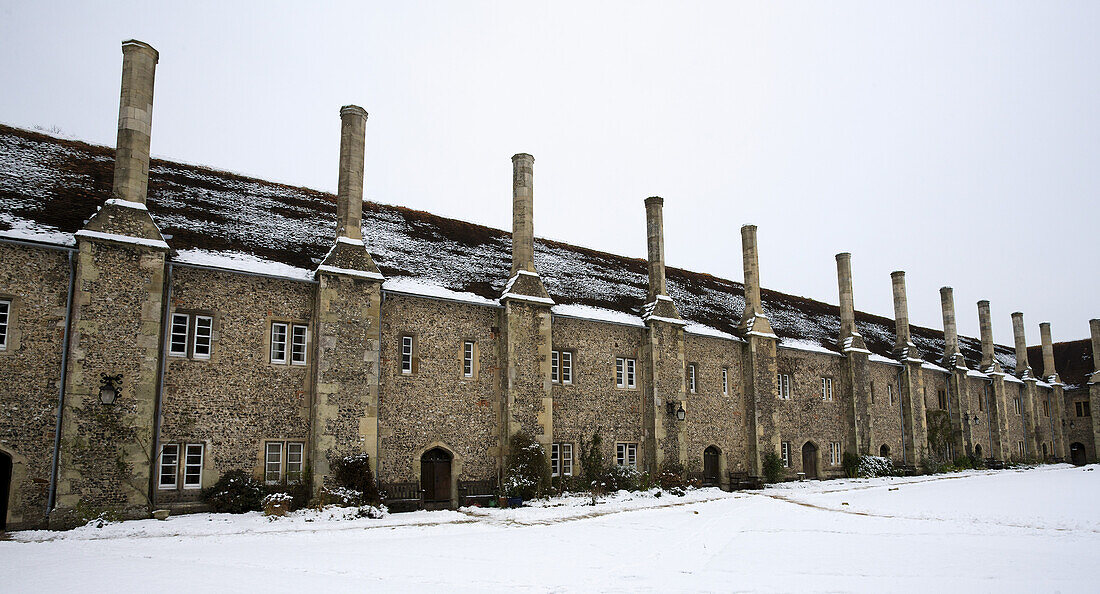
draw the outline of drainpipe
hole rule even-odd
[[[69,280],[67,294],[62,354],[59,392],[52,460],[50,481],[46,513],[47,525],[51,514],[56,502],[56,491],[58,475],[62,427],[62,419],[65,396],[65,390],[67,378],[67,362],[68,358],[75,279],[75,264],[72,251],[68,251],[69,267]]]
[[[901,432],[901,449],[903,457],[903,465],[907,465],[907,460],[905,442],[905,430],[904,403],[901,394],[901,382],[902,368],[898,369],[896,384],[895,388],[898,396]]]
[[[157,502],[159,474],[160,442],[162,415],[163,389],[166,371],[166,351],[165,344],[169,336],[169,315],[171,303],[173,284],[173,263],[167,262],[166,295],[162,308],[162,330],[159,354],[159,366],[155,397],[155,413],[153,445],[150,460],[151,467],[150,478],[150,490],[149,499],[151,506],[156,507]]]

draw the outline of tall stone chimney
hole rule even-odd
[[[368,115],[362,107],[348,104],[340,109],[341,129],[340,156],[337,201],[338,212],[337,221],[337,236],[357,240],[362,240],[361,226],[365,153],[365,127]]]
[[[534,157],[525,153],[520,153],[512,156],[513,166],[513,223],[512,246],[512,275],[520,271],[535,272],[533,257],[533,169]]]
[[[656,196],[644,199],[647,218],[647,237],[649,281],[649,301],[654,301],[658,295],[667,295],[665,268],[663,229],[663,198]]]
[[[990,372],[1001,372],[1000,366],[994,356],[994,345],[989,300],[981,300],[977,302],[978,312],[979,316],[982,358],[980,366],[983,371]]]
[[[965,367],[959,347],[959,341],[958,337],[952,287],[941,287],[940,292],[945,342],[944,351],[944,362],[953,364],[959,367]]]
[[[763,334],[774,335],[769,322],[763,312],[762,306],[757,243],[757,229],[755,225],[748,224],[741,227],[743,254],[745,307],[742,320],[740,325],[743,330]]]
[[[854,296],[852,284],[851,259],[851,254],[847,252],[836,254],[839,294],[840,317],[839,346],[842,351],[853,349],[867,349],[865,344],[855,325],[854,312]]]
[[[150,154],[150,139],[155,69],[159,59],[159,53],[148,44],[132,39],[121,44],[124,53],[112,197],[145,204],[147,195]]]
[[[1016,364],[1016,375],[1021,377],[1030,376],[1032,375],[1030,366],[1028,362],[1027,349],[1023,316],[1023,312],[1015,312],[1011,314],[1013,327],[1015,344]]]
[[[891,275],[896,328],[896,338],[895,353],[901,356],[909,357],[916,354],[909,351],[915,347],[911,340],[907,303],[905,277],[905,271],[893,271]]]
[[[1056,370],[1052,342],[1050,322],[1041,322],[1040,329],[1045,378],[1051,383],[1060,383],[1060,379]]]
[[[1092,352],[1094,367],[1094,371],[1089,381],[1090,384],[1100,384],[1100,319],[1091,319],[1090,322]]]

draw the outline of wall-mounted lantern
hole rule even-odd
[[[666,410],[669,415],[674,417],[679,421],[684,421],[686,417],[686,412],[683,407],[682,402],[678,403],[672,400],[668,400],[666,403]]]
[[[117,397],[120,391],[123,374],[109,375],[105,373],[101,373],[101,386],[99,390],[99,397],[102,404],[107,405],[113,404]]]

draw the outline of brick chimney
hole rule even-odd
[[[940,292],[945,344],[944,349],[944,363],[960,367],[966,367],[960,351],[953,296],[953,289],[949,287],[941,287]]]
[[[905,271],[895,271],[891,273],[896,330],[896,338],[895,353],[900,357],[915,357],[915,346],[911,340],[907,303],[905,277]]]
[[[856,328],[854,316],[854,295],[852,286],[851,253],[845,252],[836,255],[840,308],[840,328],[838,340],[838,345],[842,351],[853,349],[867,349],[861,336]]]
[[[757,239],[757,226],[749,224],[741,227],[743,254],[745,307],[740,327],[747,332],[775,336],[762,309],[761,290],[759,271]]]
[[[362,240],[361,226],[365,152],[365,127],[368,115],[362,107],[348,104],[340,109],[341,127],[340,156],[337,201],[338,210],[337,223],[337,236],[357,240]]]
[[[144,204],[147,196],[150,154],[150,139],[155,70],[159,59],[158,51],[147,44],[133,39],[122,43],[124,58],[123,62],[113,187],[112,193],[113,197]]]
[[[1031,376],[1032,371],[1028,362],[1027,349],[1023,316],[1023,312],[1015,312],[1011,314],[1013,327],[1015,344],[1016,364],[1016,375],[1020,377]]]
[[[512,246],[512,275],[520,271],[535,272],[533,257],[533,170],[534,156],[524,153],[520,153],[512,156],[513,166],[513,223]]]

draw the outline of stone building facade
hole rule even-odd
[[[909,327],[903,272],[892,275],[896,314],[891,320],[855,310],[849,254],[837,254],[839,308],[762,288],[754,225],[742,227],[744,284],[665,267],[661,198],[646,198],[648,260],[641,262],[533,237],[534,157],[514,155],[512,234],[363,200],[365,111],[353,105],[341,109],[340,174],[336,196],[148,158],[157,51],[142,42],[125,42],[118,142],[113,151],[9,128],[0,129],[0,304],[0,491],[6,528],[65,526],[103,510],[140,518],[155,508],[196,509],[200,492],[229,470],[242,469],[269,483],[324,482],[336,457],[367,453],[381,482],[422,482],[429,499],[440,505],[457,505],[462,481],[500,479],[509,437],[523,429],[553,453],[559,473],[579,472],[581,443],[601,433],[604,459],[652,472],[676,462],[724,487],[735,475],[756,476],[771,451],[782,457],[787,478],[838,476],[843,452],[889,456],[898,464],[915,465],[940,442],[950,456],[1096,461],[1100,427],[1095,417],[1100,381],[1092,353],[1100,349],[1100,321],[1092,320],[1091,342],[1050,344],[1049,325],[1041,326],[1042,358],[1028,352],[1022,314],[1014,314],[1015,350],[993,343],[988,302],[978,302],[982,339],[957,336],[952,290],[943,289],[944,330]]]

